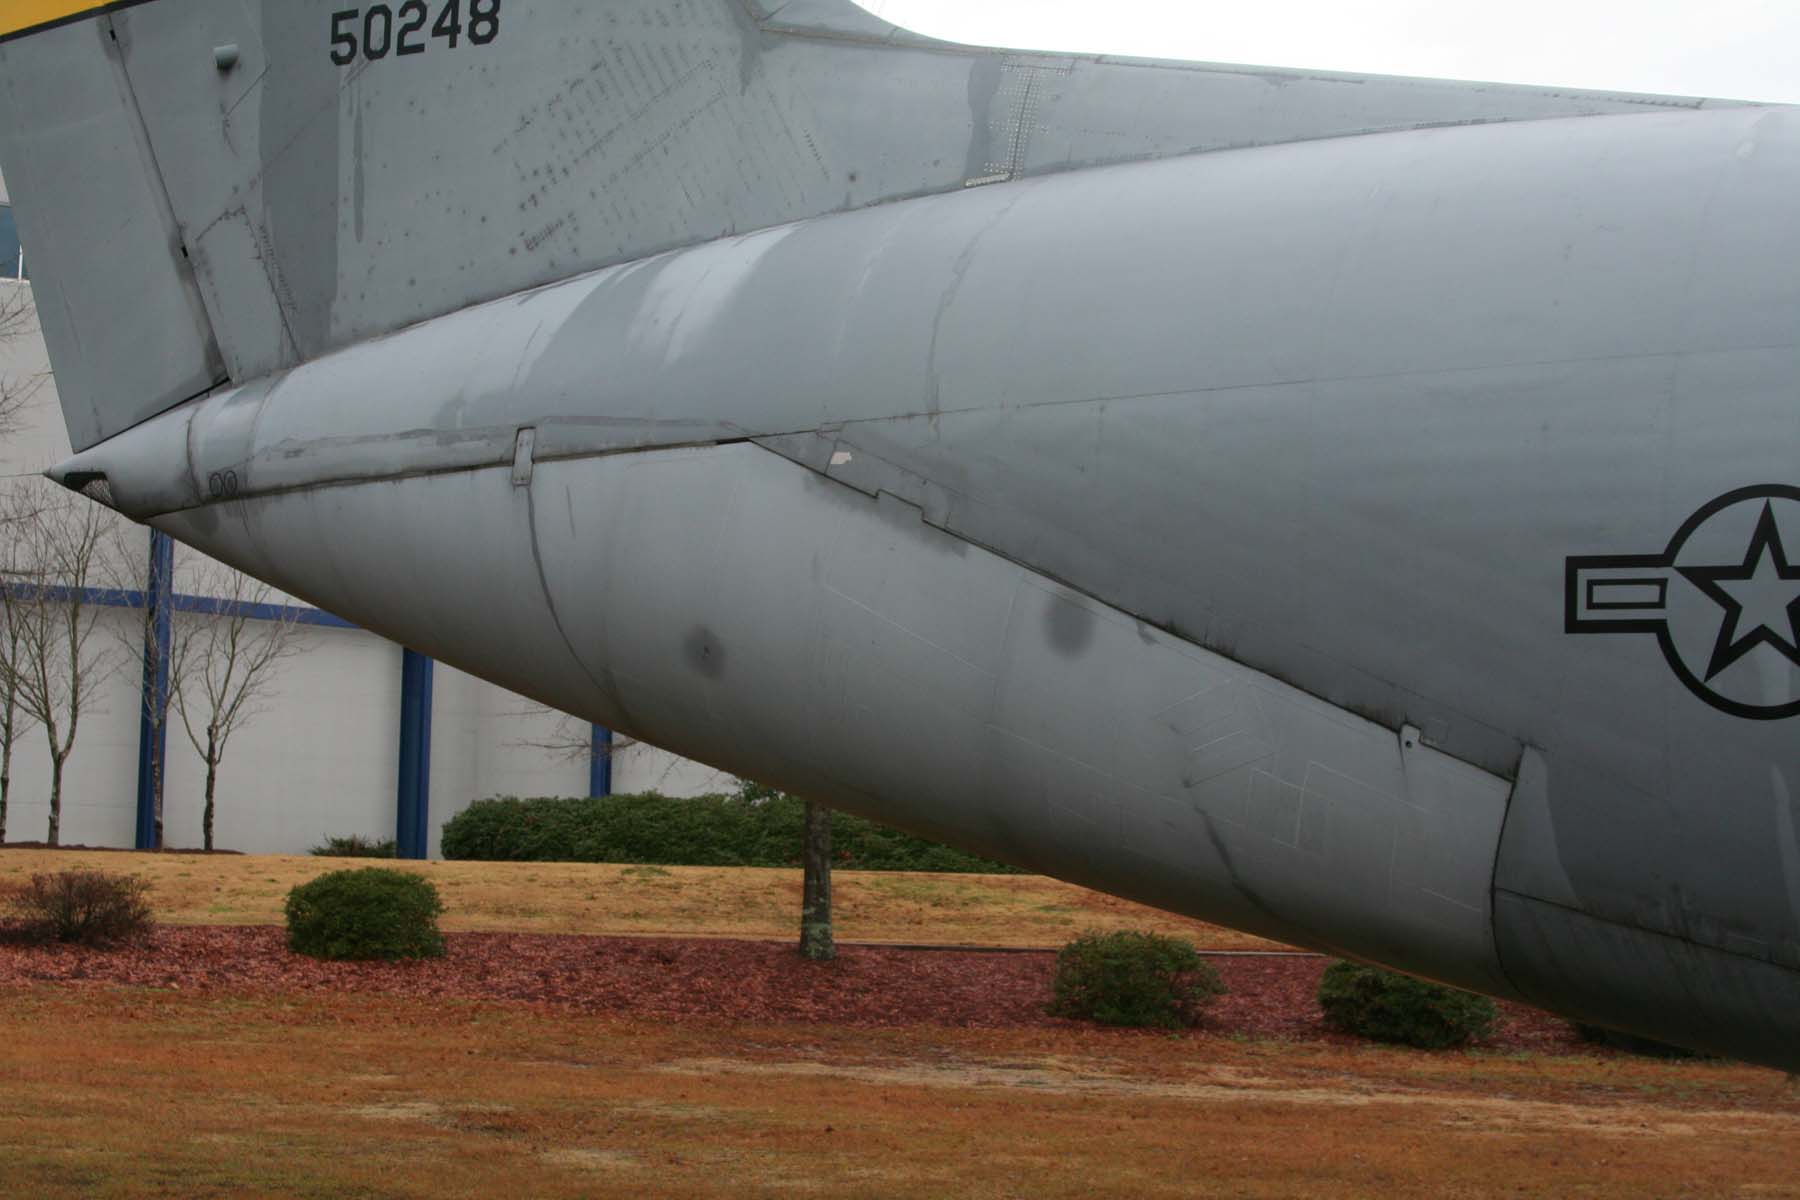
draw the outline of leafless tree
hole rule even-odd
[[[11,763],[16,742],[29,731],[32,721],[20,707],[15,670],[22,656],[21,625],[12,615],[14,592],[10,585],[26,580],[30,576],[21,556],[22,543],[9,529],[21,516],[35,510],[35,501],[26,501],[24,488],[10,488],[0,502],[0,842],[4,842],[11,785]],[[0,439],[19,432],[26,406],[43,383],[42,375],[23,379],[0,374]],[[24,285],[0,286],[0,348],[33,329],[30,290]]]
[[[32,720],[19,703],[20,672],[23,668],[23,615],[15,616],[15,609],[26,602],[25,588],[30,586],[31,573],[22,553],[24,542],[9,533],[16,510],[22,507],[21,489],[11,486],[0,499],[0,842],[4,842],[11,789],[11,766],[15,745],[31,728]]]
[[[63,773],[85,713],[98,689],[118,665],[117,649],[96,633],[101,611],[91,592],[105,583],[102,566],[108,545],[115,535],[116,517],[103,506],[52,491],[54,485],[34,480],[12,484],[5,497],[4,535],[11,542],[6,615],[9,644],[17,647],[4,666],[5,682],[22,717],[44,730],[51,767],[47,842],[59,843]]]
[[[601,746],[594,745],[592,724],[545,705],[529,703],[506,715],[537,721],[550,717],[556,717],[556,724],[546,732],[507,740],[507,745],[543,751],[562,761],[591,764],[598,755],[615,756],[638,743],[633,739],[616,734],[611,742]]]
[[[107,626],[115,633],[124,665],[141,661],[144,674],[152,679],[159,672],[167,672],[171,664],[158,658],[173,656],[157,635],[158,614],[152,595],[157,583],[151,563],[151,555],[137,526],[125,526],[107,558],[106,573],[112,586],[123,593],[134,593],[143,599],[136,611],[139,620],[112,622]],[[173,700],[173,678],[161,690],[153,686],[140,687],[141,719],[151,732],[151,782],[153,830],[153,847],[163,847],[163,829],[166,729]]]
[[[36,331],[32,293],[27,285],[0,283],[0,348]],[[0,437],[16,433],[22,424],[26,407],[44,384],[44,376],[37,375],[21,378],[0,374]]]
[[[175,614],[170,657],[170,691],[186,736],[206,765],[202,827],[204,849],[213,850],[217,773],[231,736],[266,710],[279,663],[303,650],[308,642],[296,610],[277,604],[278,594],[267,585],[208,559],[191,577],[198,594],[213,599],[204,611]]]

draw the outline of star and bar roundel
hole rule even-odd
[[[1715,708],[1747,719],[1777,719],[1800,715],[1800,487],[1769,484],[1736,489],[1711,501],[1685,521],[1661,554],[1568,557],[1565,572],[1565,631],[1571,633],[1655,633],[1669,665],[1690,691]]]

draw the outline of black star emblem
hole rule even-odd
[[[1678,567],[1680,573],[1726,610],[1705,678],[1709,681],[1759,645],[1769,645],[1800,666],[1800,568],[1789,564],[1771,504],[1766,502],[1741,566]],[[1740,637],[1741,627],[1750,630]]]

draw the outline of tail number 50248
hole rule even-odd
[[[330,37],[330,61],[343,67],[360,58],[373,61],[385,58],[391,53],[397,56],[423,54],[434,39],[446,48],[454,50],[465,36],[470,44],[483,47],[498,37],[501,0],[468,0],[466,18],[462,0],[446,0],[433,18],[427,0],[407,0],[396,7],[379,3],[367,7],[340,10],[331,14]]]

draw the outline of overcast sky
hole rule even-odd
[[[942,0],[859,0],[867,9],[915,31],[952,40],[1031,49],[1100,52],[1233,63],[1440,77],[1800,103],[1800,0],[1364,0]]]

